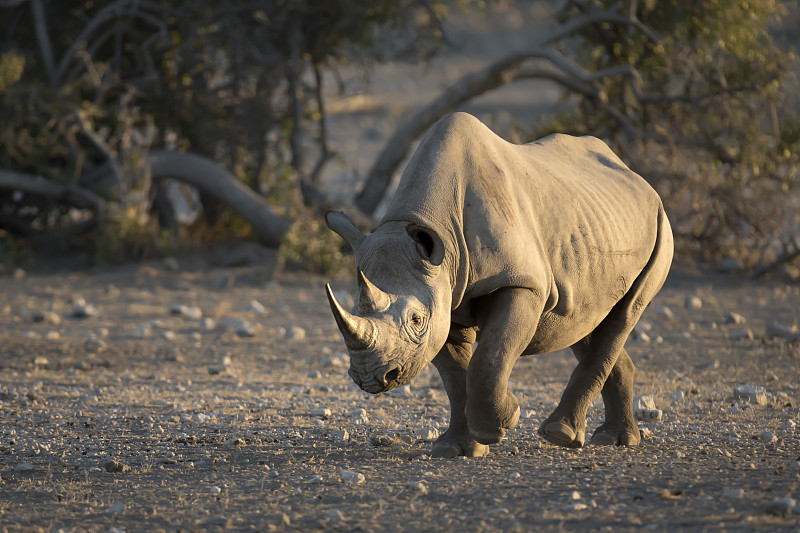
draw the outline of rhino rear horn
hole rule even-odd
[[[356,250],[365,236],[352,222],[347,215],[342,212],[336,211],[331,211],[325,214],[326,222],[329,228],[340,236],[356,251]]]
[[[362,314],[369,314],[384,311],[390,306],[390,299],[388,294],[382,291],[366,278],[362,271],[359,268],[357,277],[359,289],[358,311]]]
[[[329,303],[338,327],[344,338],[346,346],[352,351],[367,350],[372,343],[374,332],[374,327],[372,323],[369,319],[353,315],[343,309],[336,299],[329,284],[326,284],[326,290]]]

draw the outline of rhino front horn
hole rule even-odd
[[[335,297],[329,284],[326,284],[326,289],[327,295],[336,323],[344,338],[346,346],[352,351],[366,350],[372,344],[374,329],[372,322],[368,319],[352,315],[341,307]]]
[[[360,269],[358,271],[359,300],[358,307],[359,313],[368,314],[384,311],[390,306],[390,297],[369,281]]]

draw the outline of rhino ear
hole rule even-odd
[[[350,244],[354,251],[356,250],[365,236],[361,231],[357,229],[350,219],[343,212],[333,211],[329,211],[325,216],[328,227],[339,235]]]
[[[432,230],[416,224],[409,224],[406,229],[410,237],[416,242],[416,246],[421,258],[435,266],[440,265],[444,258],[444,246],[442,241],[436,233]]]

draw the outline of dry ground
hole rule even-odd
[[[787,496],[800,498],[800,439],[797,432],[800,374],[797,344],[763,337],[770,321],[790,325],[800,321],[800,285],[706,274],[701,276],[674,273],[644,317],[651,340],[629,340],[628,349],[638,368],[635,394],[652,396],[663,416],[640,424],[647,438],[636,448],[601,447],[567,450],[545,443],[534,431],[558,399],[574,363],[567,352],[519,360],[511,381],[524,413],[518,428],[485,459],[428,459],[431,440],[448,422],[448,400],[432,367],[398,392],[373,397],[359,391],[346,376],[339,353],[344,349],[324,299],[323,280],[283,274],[268,282],[269,273],[255,268],[189,270],[169,262],[86,273],[0,278],[0,531],[61,530],[65,531],[240,530],[445,531],[554,530],[755,531],[798,530],[800,516],[770,503]],[[735,385],[765,386],[768,401],[762,406],[733,398]],[[170,313],[175,304],[196,306],[217,324]],[[83,320],[70,316],[81,297],[99,313]],[[235,334],[233,318],[248,320],[255,328],[252,338]],[[600,424],[603,411],[597,403],[590,413],[590,428]],[[755,338],[731,341],[730,333],[750,328]],[[726,324],[727,312],[737,312],[748,320],[745,324]],[[685,309],[686,295],[699,296],[703,308]],[[53,311],[37,324],[32,317],[42,311]],[[337,290],[351,289],[350,280],[339,280]],[[262,303],[265,311],[250,310],[252,299]],[[660,306],[671,308],[673,319],[667,318]]]

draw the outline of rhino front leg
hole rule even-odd
[[[504,288],[473,302],[480,331],[481,339],[470,363],[467,375],[467,395],[466,414],[470,431],[477,442],[487,444],[501,442],[506,430],[516,426],[520,413],[519,403],[506,386],[514,364],[532,340],[544,304],[533,290],[518,288]]]
[[[431,453],[432,457],[454,457],[458,456],[479,457],[486,455],[489,449],[486,445],[478,443],[470,433],[465,413],[466,399],[466,379],[469,362],[472,356],[472,346],[476,338],[475,330],[471,328],[463,329],[452,329],[445,345],[433,360],[433,364],[437,369],[443,381],[450,403],[450,423],[448,429],[435,441]]]

